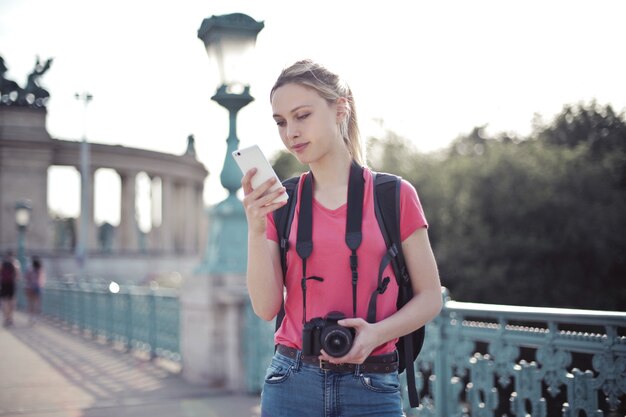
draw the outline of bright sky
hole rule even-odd
[[[52,94],[48,106],[48,130],[55,139],[79,140],[83,130],[83,106],[73,97],[76,92],[89,91],[94,97],[87,110],[86,133],[90,141],[183,154],[187,136],[194,133],[199,157],[210,172],[204,199],[211,205],[224,197],[218,178],[225,156],[228,127],[228,112],[210,100],[218,81],[196,32],[205,17],[241,11],[266,24],[257,39],[256,62],[250,82],[255,101],[240,112],[237,124],[241,147],[257,143],[269,156],[281,148],[268,100],[269,90],[281,69],[298,59],[309,57],[321,62],[345,77],[353,90],[364,137],[381,133],[380,123],[412,141],[424,153],[447,146],[455,137],[485,123],[491,133],[506,131],[528,134],[535,112],[549,119],[567,103],[596,99],[602,104],[611,103],[618,112],[626,108],[625,3],[621,1],[481,1],[439,1],[417,2],[394,0],[379,2],[320,0],[310,2],[241,0],[181,0],[177,1],[123,0],[0,0],[0,53],[9,69],[7,76],[23,86],[38,54],[44,60],[54,56],[53,65],[40,82]],[[51,205],[61,211],[65,197],[51,189]]]

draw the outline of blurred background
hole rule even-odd
[[[353,91],[368,163],[372,169],[400,175],[416,187],[429,223],[429,234],[440,271],[446,307],[432,323],[416,368],[424,415],[467,415],[486,408],[500,415],[579,415],[624,415],[626,298],[626,62],[624,50],[626,5],[620,1],[450,1],[411,3],[394,0],[379,4],[322,0],[305,4],[287,1],[215,0],[148,1],[0,0],[0,52],[3,80],[26,86],[41,69],[37,85],[49,95],[43,106],[17,105],[3,92],[0,119],[0,251],[17,250],[24,270],[30,257],[41,256],[48,275],[42,310],[49,323],[69,333],[61,334],[20,323],[0,335],[0,348],[17,345],[41,358],[31,363],[36,377],[21,386],[9,378],[0,389],[0,407],[13,401],[12,410],[23,410],[39,385],[38,372],[61,364],[76,371],[70,385],[80,387],[84,379],[100,386],[86,404],[96,410],[120,399],[108,380],[116,371],[99,379],[82,370],[91,362],[66,360],[65,338],[77,334],[152,358],[170,361],[188,383],[258,396],[272,351],[272,323],[261,323],[250,310],[245,284],[245,218],[238,199],[238,178],[225,164],[231,146],[260,145],[283,180],[307,169],[284,151],[271,116],[269,92],[281,69],[302,58],[314,58],[346,79]],[[210,101],[222,81],[197,32],[204,18],[242,12],[263,23],[248,65],[251,102],[237,114],[237,143],[224,104]],[[164,384],[161,391],[139,388],[128,395],[149,400],[171,390]],[[210,395],[184,386],[176,401]],[[91,357],[88,343],[76,345],[72,357]],[[83,149],[91,149],[91,167],[81,175]],[[1,373],[13,376],[10,366],[24,361],[7,359]],[[519,385],[529,377],[535,384],[531,394]],[[60,346],[50,357],[40,346]],[[143,364],[120,365],[140,373]],[[24,225],[18,211],[29,210]],[[20,289],[18,302],[25,309],[24,294]],[[57,408],[54,397],[45,407]]]

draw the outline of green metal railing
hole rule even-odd
[[[450,417],[516,416],[611,417],[626,415],[626,312],[617,312],[493,305],[455,302],[444,294],[444,306],[439,316],[428,325],[424,346],[416,364],[416,377],[422,405],[417,409],[406,409],[407,415]],[[150,356],[181,360],[179,345],[179,301],[177,292],[172,290],[153,291],[148,288],[122,288],[119,293],[113,293],[105,286],[81,284],[72,285],[48,283],[43,298],[43,311],[45,315],[76,331],[133,349],[149,351]],[[247,391],[258,394],[262,388],[265,371],[273,352],[273,323],[257,319],[247,302],[242,335]]]
[[[427,339],[418,360],[416,376],[422,392],[420,410],[407,410],[407,415],[447,417],[476,416],[562,416],[566,417],[593,416],[625,416],[626,391],[626,312],[617,312],[493,305],[456,302],[446,298],[442,312],[427,328]]]
[[[121,287],[118,292],[112,292],[106,284],[80,283],[66,284],[53,282],[47,284],[42,299],[42,314],[62,325],[66,326],[83,334],[88,334],[93,338],[102,339],[112,344],[120,344],[128,350],[145,350],[152,358],[161,357],[180,362],[179,331],[179,306],[178,291],[170,289],[153,290],[145,287]]]
[[[427,326],[426,341],[416,363],[416,381],[420,392],[421,406],[417,409],[404,409],[408,416],[466,417],[500,416],[535,417],[624,416],[626,399],[626,313],[494,305],[454,302],[444,294],[445,302],[441,314]],[[245,340],[247,367],[247,387],[250,392],[261,392],[265,368],[273,352],[273,324],[259,320],[248,308]],[[408,397],[403,387],[404,404],[408,404]],[[406,377],[401,374],[402,386],[406,387]]]

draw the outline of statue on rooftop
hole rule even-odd
[[[5,73],[9,70],[5,64],[4,60],[0,55],[0,106],[5,105],[10,105],[14,103],[17,99],[20,93],[21,89],[17,83],[5,77]]]
[[[187,138],[187,148],[185,154],[185,155],[189,155],[196,156],[195,143],[195,139],[193,134],[190,134]]]
[[[45,107],[47,100],[50,96],[49,92],[40,86],[38,80],[49,68],[54,58],[50,58],[42,65],[38,56],[34,69],[28,76],[27,85],[19,94],[17,100],[17,104],[21,106],[41,107]]]

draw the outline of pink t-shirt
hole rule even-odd
[[[307,261],[307,276],[321,276],[325,281],[307,280],[307,304],[306,318],[323,317],[331,311],[339,311],[352,318],[353,307],[351,273],[349,258],[351,253],[345,242],[345,233],[347,210],[347,203],[334,210],[327,209],[313,198],[313,250]],[[366,320],[368,306],[371,295],[378,284],[378,273],[380,262],[386,251],[386,247],[375,215],[373,195],[372,173],[367,167],[364,171],[365,185],[362,230],[362,242],[358,250],[357,316]],[[299,207],[301,199],[299,195],[291,228],[287,258],[285,316],[280,327],[275,335],[275,343],[301,349],[303,306],[301,283],[302,271],[302,261],[296,252],[296,247]],[[401,237],[402,241],[419,228],[428,226],[416,190],[408,181],[402,180],[400,198]],[[390,277],[390,282],[385,292],[377,297],[376,321],[379,321],[397,312],[396,303],[398,288],[391,264],[386,269],[383,277]],[[279,243],[279,240],[272,214],[269,213],[266,237]],[[392,340],[376,348],[371,354],[382,354],[392,352],[395,348],[396,340]],[[304,174],[299,181],[301,185]],[[302,186],[297,191],[301,193]]]

